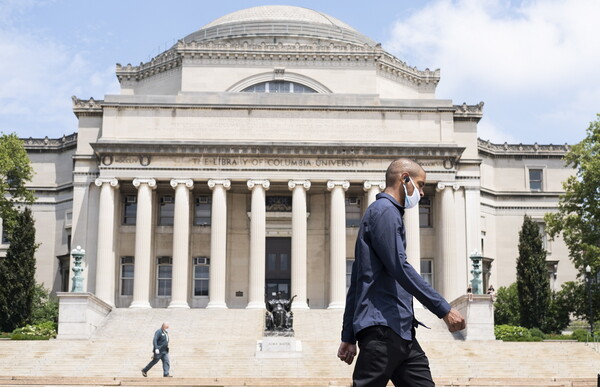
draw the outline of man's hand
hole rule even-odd
[[[462,315],[455,309],[453,307],[443,319],[447,326],[450,332],[454,332],[465,329],[466,323]]]
[[[158,354],[160,353],[159,349],[155,349],[154,353],[155,351],[155,354],[159,355]]]
[[[352,364],[354,357],[356,356],[357,350],[356,344],[352,344],[344,342],[342,342],[339,347],[337,355],[340,360],[345,362],[349,365]]]

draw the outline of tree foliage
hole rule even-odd
[[[546,252],[543,248],[539,225],[528,216],[526,214],[519,236],[519,256],[517,260],[517,287],[520,310],[520,315],[521,325],[527,328],[542,328],[543,326],[550,301],[550,290],[546,262]]]
[[[33,193],[25,187],[25,184],[31,180],[33,176],[33,170],[30,165],[30,161],[22,141],[18,138],[16,134],[2,134],[0,137],[0,216],[4,221],[10,237],[10,233],[14,228],[14,224],[18,211],[14,204],[15,202],[28,204],[34,201]]]
[[[565,156],[566,164],[576,169],[576,174],[568,178],[563,184],[565,193],[559,197],[558,212],[547,214],[545,218],[548,233],[552,238],[561,233],[568,248],[570,257],[582,276],[584,274],[585,266],[590,265],[594,274],[600,270],[600,113],[596,120],[591,123],[587,130],[587,137],[579,143],[572,146]]]
[[[0,307],[0,331],[9,332],[21,326],[30,321],[32,314],[32,309],[35,290],[35,259],[34,255],[36,250],[34,222],[30,208],[26,208],[24,211],[17,213],[15,220],[15,231],[10,234],[10,244],[5,258],[0,260]]]
[[[584,281],[569,285],[574,297],[571,301],[574,305],[575,314],[590,320],[589,298],[585,287],[589,285],[593,307],[597,318],[600,313],[600,285],[598,280],[600,275],[600,113],[595,120],[591,122],[586,132],[586,137],[579,143],[572,146],[565,156],[565,163],[576,170],[575,175],[568,178],[563,184],[565,193],[559,197],[558,212],[546,214],[545,219],[548,234],[553,238],[560,234],[568,248],[570,258],[579,272],[579,277]],[[589,264],[591,271],[591,276],[597,280],[591,284],[584,284],[587,279],[585,269]]]
[[[496,296],[496,300],[494,304],[494,320],[496,325],[507,325],[516,326],[520,325],[520,309],[516,282],[507,287],[500,287],[497,291]]]

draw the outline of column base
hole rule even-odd
[[[223,302],[209,301],[208,306],[207,304],[206,309],[228,309],[228,308],[225,302]]]
[[[129,308],[139,308],[141,309],[146,308],[144,309],[152,308],[149,302],[147,301],[133,301],[130,306]]]
[[[345,303],[337,302],[331,302],[328,307],[327,309],[329,310],[334,309],[344,309],[345,307]]]
[[[170,309],[176,309],[174,308],[183,309],[191,309],[186,301],[171,301],[168,307]]]
[[[252,301],[254,302],[249,302],[246,308],[247,309],[266,309],[266,305],[264,302],[260,302]]]
[[[307,310],[310,309],[307,303],[302,301],[293,301],[292,304],[292,309],[303,309]]]

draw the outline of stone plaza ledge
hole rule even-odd
[[[474,294],[470,295],[465,294],[459,297],[450,303],[451,306],[459,311],[466,320],[466,329],[453,333],[455,339],[472,341],[473,340],[495,340],[494,327],[494,311],[492,297],[489,295],[478,295]]]
[[[57,295],[59,299],[59,311],[58,332],[57,339],[65,339],[86,340],[90,338],[93,333],[106,317],[112,310],[111,306],[91,293],[58,292]]]

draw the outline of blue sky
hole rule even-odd
[[[497,142],[573,144],[583,139],[587,127],[600,111],[600,24],[596,21],[600,13],[600,1],[596,0],[403,0],[387,1],[323,0],[319,1],[199,0],[113,0],[91,1],[65,0],[0,0],[0,132],[15,132],[22,137],[59,137],[76,131],[77,123],[72,111],[70,96],[100,99],[106,94],[118,94],[119,86],[114,73],[115,63],[144,63],[179,39],[221,16],[240,9],[269,4],[283,4],[307,7],[336,17],[383,45],[384,49],[417,68],[442,69],[436,97],[452,99],[455,104],[485,102],[484,117],[479,125],[479,137]]]

